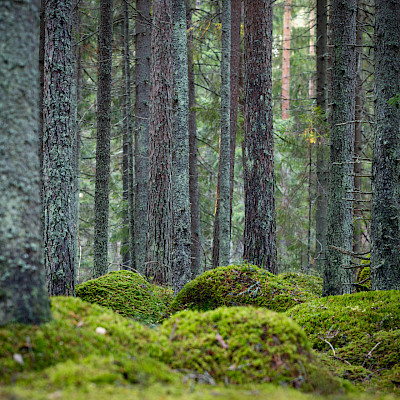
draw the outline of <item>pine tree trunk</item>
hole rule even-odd
[[[332,246],[352,252],[353,244],[353,200],[354,184],[353,171],[355,102],[356,60],[355,45],[356,39],[356,21],[357,5],[356,0],[333,0],[331,7],[332,44],[332,101],[330,120],[330,138],[331,142],[330,151],[329,199],[328,210],[327,258],[324,270],[324,277],[323,292],[324,296],[352,293],[353,271],[342,267],[350,265],[350,256],[331,247]]]
[[[194,48],[192,26],[192,11],[190,7],[191,0],[187,0],[186,5],[187,9],[188,47],[188,73],[189,95],[189,192],[191,208],[191,257],[192,279],[203,272],[201,260],[201,230],[200,221],[199,198],[198,172],[197,159],[197,137],[196,116],[195,81],[193,59]]]
[[[245,99],[244,103],[245,139],[245,174],[244,178],[245,194],[245,221],[244,244],[244,260],[264,268],[273,273],[277,273],[277,257],[275,215],[274,180],[274,168],[272,112],[272,0],[245,0],[244,4],[245,14],[244,18],[245,24]]]
[[[388,290],[393,289],[400,290],[400,169],[400,101],[398,97],[395,105],[391,99],[400,94],[400,8],[397,0],[376,0],[375,47],[375,132],[373,160],[373,185],[371,227],[372,248],[371,259],[371,281],[373,290]]]
[[[219,160],[218,177],[215,220],[214,218],[213,253],[212,267],[228,265],[230,261],[230,63],[231,41],[231,0],[222,0],[222,12],[221,75],[221,129],[219,147]]]
[[[101,0],[100,7],[99,38],[98,73],[97,110],[97,132],[96,155],[95,209],[94,248],[94,276],[98,277],[108,273],[108,222],[109,200],[110,155],[111,115],[112,52],[113,18],[113,0]]]
[[[290,100],[290,48],[291,32],[290,28],[291,14],[291,0],[286,0],[284,10],[283,35],[283,43],[282,66],[282,119],[285,120],[289,118]]]
[[[317,72],[316,79],[316,104],[319,112],[322,117],[318,129],[317,143],[316,144],[317,150],[316,172],[317,178],[316,219],[316,267],[318,272],[322,272],[324,263],[326,259],[327,214],[328,210],[328,205],[329,149],[327,143],[326,121],[327,105],[327,85],[328,49],[327,43],[328,41],[328,20],[327,15],[328,11],[327,4],[327,0],[317,0],[317,30],[316,53],[316,68]]]
[[[151,0],[136,0],[135,35],[135,147],[134,151],[135,157],[135,201],[134,218],[135,222],[134,239],[135,265],[136,269],[141,273],[145,272],[146,253],[147,211],[148,187],[149,149],[149,118],[150,84],[150,62],[151,40],[151,17],[150,13],[151,5]]]
[[[40,219],[41,212],[40,201],[40,167],[38,155],[39,139],[39,68],[37,59],[39,48],[39,12],[38,1],[22,1],[3,0],[0,9],[0,34],[2,46],[0,53],[0,124],[1,128],[0,143],[0,318],[0,326],[13,322],[38,324],[50,320],[50,305],[45,288],[42,258],[42,239]]]
[[[76,132],[73,122],[74,115],[72,85],[73,70],[72,61],[72,1],[48,0],[45,6],[45,43],[44,66],[43,130],[43,201],[44,223],[44,259],[47,278],[48,291],[50,295],[75,295],[75,290],[76,244],[75,208],[76,195],[75,190],[74,149]]]
[[[171,284],[172,242],[172,145],[173,123],[173,73],[172,42],[173,38],[172,25],[172,0],[154,0],[153,5],[153,17],[151,67],[150,102],[149,149],[148,209],[147,253],[146,270],[146,276],[159,284]]]
[[[189,128],[188,124],[189,110],[188,73],[187,32],[186,9],[185,0],[174,0],[173,5],[173,48],[174,70],[174,111],[173,148],[173,250],[172,273],[172,283],[174,293],[178,293],[186,283],[192,279],[191,258],[191,214],[189,196]]]

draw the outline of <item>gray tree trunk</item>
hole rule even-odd
[[[4,0],[0,6],[0,124],[1,128],[0,145],[0,325],[14,322],[39,324],[50,320],[50,306],[45,287],[42,257],[42,239],[40,219],[41,212],[40,201],[40,167],[38,155],[39,141],[39,68],[37,60],[39,48],[39,1],[22,1]]]
[[[135,205],[134,216],[135,224],[134,237],[135,267],[141,273],[145,272],[146,253],[147,212],[148,186],[149,144],[149,118],[150,84],[150,62],[151,40],[151,0],[136,0],[135,35],[135,147],[134,151],[135,155]]]
[[[316,53],[316,85],[317,89],[316,98],[316,104],[318,108],[318,112],[323,116],[318,131],[316,147],[317,156],[316,167],[317,180],[316,197],[316,265],[318,272],[322,272],[326,256],[327,215],[328,211],[328,188],[329,166],[329,148],[327,144],[326,120],[327,106],[327,75],[328,53],[327,37],[328,37],[327,27],[328,23],[327,12],[328,14],[327,0],[317,0],[317,30]]]
[[[172,54],[173,50],[172,43],[173,38],[172,23],[172,0],[154,0],[153,5],[153,16],[151,64],[150,99],[149,150],[148,206],[147,247],[146,276],[159,284],[171,284],[172,242],[172,147],[173,123],[173,61]]]
[[[191,0],[187,0],[186,5],[188,36],[188,73],[189,95],[189,191],[191,210],[191,257],[192,279],[203,272],[201,258],[201,231],[200,220],[199,197],[198,172],[197,159],[197,137],[196,116],[195,81],[193,59],[194,49],[192,25],[192,11],[190,7]]]
[[[173,249],[172,274],[173,293],[178,293],[186,283],[190,281],[195,273],[191,266],[191,217],[189,189],[189,127],[188,123],[189,113],[188,72],[187,33],[186,7],[185,0],[173,0],[173,48],[174,70],[174,118],[173,141]]]
[[[222,11],[221,76],[221,129],[219,147],[219,160],[216,208],[214,223],[213,248],[213,267],[220,265],[228,265],[230,261],[230,63],[231,41],[231,0],[222,0]]]
[[[400,94],[400,8],[397,0],[376,0],[375,31],[375,132],[373,162],[373,185],[371,227],[372,248],[371,259],[371,281],[373,290],[386,290],[393,289],[400,290],[400,147],[400,100],[395,104],[389,100]]]
[[[353,175],[355,96],[356,70],[356,53],[354,44],[356,43],[356,24],[357,4],[356,0],[333,0],[331,6],[332,52],[332,83],[330,125],[330,162],[328,214],[327,257],[323,274],[323,292],[324,296],[351,293],[354,273],[352,269],[346,269],[342,267],[350,265],[350,257],[346,254],[335,249],[331,246],[352,252],[353,244],[353,205],[354,180]]]
[[[43,140],[42,144],[43,158],[43,208],[44,218],[44,258],[48,289],[49,295],[75,295],[76,239],[75,213],[76,207],[74,153],[76,132],[73,119],[74,115],[72,84],[73,75],[72,54],[72,0],[47,0],[45,6],[45,42],[44,65],[43,120]]]
[[[99,38],[98,47],[98,77],[97,100],[97,132],[96,155],[95,207],[94,248],[94,276],[98,277],[108,273],[108,222],[109,200],[110,153],[111,117],[112,50],[113,20],[113,0],[102,0],[100,4]]]
[[[272,114],[272,18],[273,14],[272,5],[272,0],[244,0],[245,15],[244,38],[245,57],[244,61],[245,75],[245,89],[244,110],[245,132],[244,142],[245,148],[245,169],[244,174],[245,202],[244,260],[264,268],[273,273],[277,273],[277,258],[275,212],[274,181],[273,125]]]

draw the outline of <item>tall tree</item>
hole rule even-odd
[[[219,145],[219,155],[218,178],[214,224],[213,245],[213,258],[212,263],[213,267],[220,265],[228,265],[230,261],[230,63],[231,41],[231,0],[222,0],[222,19],[221,60],[221,129]]]
[[[400,162],[400,64],[400,8],[397,0],[376,0],[375,45],[375,130],[373,164],[373,186],[371,228],[372,247],[371,260],[371,281],[373,289],[378,290],[400,289]]]
[[[202,272],[201,255],[201,237],[199,199],[198,164],[197,163],[197,137],[196,114],[195,82],[194,67],[194,49],[191,0],[186,0],[187,25],[188,33],[188,74],[189,96],[189,192],[191,211],[191,266],[193,278]]]
[[[150,86],[150,62],[151,40],[151,0],[136,0],[135,35],[135,147],[134,151],[135,155],[135,204],[134,217],[135,223],[134,238],[135,268],[143,274],[145,270],[146,254],[147,210],[148,186],[149,144],[149,118]]]
[[[94,276],[98,277],[108,272],[108,222],[109,200],[110,154],[111,118],[112,48],[113,22],[113,0],[101,0],[100,5],[99,38],[98,43],[98,76],[97,99],[97,131],[96,154],[95,209],[94,248]]]
[[[245,169],[244,174],[245,200],[244,259],[273,273],[277,273],[277,258],[275,212],[274,181],[273,129],[272,110],[272,23],[272,0],[244,0],[244,7],[245,14],[244,39],[245,57],[244,61],[245,75],[244,115],[245,127]]]
[[[174,80],[174,118],[173,141],[173,256],[171,276],[174,293],[179,292],[185,284],[191,280],[195,272],[191,267],[191,216],[189,190],[189,128],[188,124],[189,112],[187,35],[186,5],[185,0],[174,0],[173,5],[173,38]]]
[[[353,172],[355,97],[356,69],[356,54],[355,50],[356,36],[356,24],[357,4],[356,0],[332,0],[331,7],[332,57],[332,83],[330,125],[330,162],[327,249],[327,256],[323,276],[323,295],[334,295],[352,292],[353,270],[343,268],[350,265],[350,256],[343,251],[351,252],[353,245],[353,201],[354,183]]]
[[[1,39],[0,50],[0,124],[1,128],[0,143],[0,317],[0,326],[11,322],[30,323],[45,323],[50,317],[50,306],[44,283],[42,256],[42,239],[40,219],[41,210],[40,203],[40,180],[38,152],[39,144],[39,72],[37,58],[39,47],[39,2],[34,0],[29,1],[3,0],[0,9],[0,33]]]
[[[316,207],[316,265],[319,272],[321,272],[326,258],[327,215],[328,209],[328,193],[329,149],[327,145],[327,127],[326,120],[328,91],[327,86],[328,52],[328,13],[327,0],[317,0],[317,9],[316,28],[317,32],[316,47],[316,104],[318,112],[321,116],[321,120],[318,126],[318,132],[316,144],[317,159],[316,164],[317,190]]]
[[[283,43],[282,66],[282,119],[286,120],[289,118],[290,100],[290,49],[291,31],[290,27],[291,17],[291,0],[286,0],[284,10],[283,35]]]
[[[153,23],[151,39],[152,50],[151,55],[150,104],[149,143],[148,211],[146,275],[158,283],[171,283],[172,241],[172,146],[173,124],[173,55],[172,6],[172,0],[154,0],[153,5]]]
[[[49,295],[75,295],[76,239],[75,213],[76,205],[74,155],[75,140],[73,96],[72,89],[73,68],[72,61],[72,0],[48,0],[45,4],[45,33],[43,111],[43,140],[42,144],[43,170],[43,188],[42,195],[44,218],[44,258]]]

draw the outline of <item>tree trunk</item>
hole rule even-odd
[[[327,0],[317,0],[317,30],[316,53],[316,103],[318,112],[321,116],[321,121],[318,125],[317,148],[316,174],[317,178],[316,213],[316,267],[318,272],[322,272],[324,263],[326,259],[327,214],[328,210],[328,185],[329,167],[328,163],[329,155],[329,150],[327,143],[326,121],[328,92],[327,88],[328,50],[328,35]]]
[[[189,192],[191,208],[191,257],[192,279],[203,272],[201,260],[201,230],[200,221],[199,196],[197,155],[196,108],[195,89],[194,62],[193,58],[194,48],[192,26],[192,11],[190,7],[191,0],[187,0],[186,5],[188,36],[188,73],[189,95]]]
[[[373,185],[371,227],[372,248],[371,259],[371,281],[373,290],[400,290],[400,190],[400,101],[399,97],[400,89],[400,9],[397,0],[376,0],[375,45],[375,132],[373,160]],[[396,102],[390,100],[397,96]]]
[[[328,210],[327,259],[325,264],[323,280],[323,292],[324,296],[351,293],[354,273],[352,269],[344,269],[343,266],[350,265],[350,256],[331,247],[332,246],[352,252],[353,236],[353,200],[354,184],[353,171],[355,102],[356,58],[355,48],[356,36],[356,19],[357,5],[356,0],[333,0],[331,8],[332,44],[332,101],[330,120],[330,137],[331,141],[330,155],[329,198]]]
[[[151,0],[136,0],[135,35],[135,151],[135,205],[134,216],[135,224],[134,237],[135,267],[141,273],[145,272],[146,253],[147,211],[148,187],[149,145],[149,124],[150,68],[151,32]]]
[[[228,265],[230,261],[230,63],[231,41],[231,0],[222,0],[222,11],[221,76],[221,129],[219,147],[219,162],[215,220],[214,221],[213,250],[213,267],[220,265]]]
[[[172,0],[154,0],[153,5],[153,17],[151,67],[150,101],[149,150],[148,208],[147,254],[146,276],[159,284],[171,284],[172,242],[172,146],[173,124],[173,73],[172,42],[173,38],[172,25]]]
[[[108,222],[109,200],[110,155],[111,117],[112,49],[113,11],[113,0],[103,0],[100,4],[99,39],[98,48],[99,52],[98,59],[97,119],[96,167],[95,198],[95,217],[94,240],[94,276],[98,277],[108,273]]]
[[[277,273],[277,257],[275,215],[274,180],[274,170],[272,104],[272,0],[245,0],[244,4],[245,14],[244,18],[245,24],[245,99],[244,104],[245,138],[245,169],[244,173],[245,203],[244,260],[264,268],[273,273]]]
[[[290,29],[291,13],[291,0],[286,0],[284,10],[283,35],[283,43],[282,66],[282,119],[285,120],[289,118],[290,102],[290,47],[291,33]]]
[[[39,67],[37,58],[39,49],[39,12],[38,1],[29,1],[3,0],[0,9],[0,34],[2,45],[0,56],[0,124],[1,128],[0,143],[0,317],[0,326],[13,322],[38,324],[50,320],[50,305],[45,288],[42,259],[42,240],[40,218],[41,211],[40,202],[40,177],[38,152],[39,142]]]
[[[48,291],[50,295],[75,295],[76,246],[75,206],[76,197],[75,193],[74,162],[75,129],[73,123],[74,114],[72,92],[72,79],[73,75],[72,56],[72,1],[48,0],[45,5],[45,43],[44,66],[43,130],[43,201],[44,223],[44,260],[47,278]]]

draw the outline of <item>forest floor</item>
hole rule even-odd
[[[0,399],[10,400],[27,399],[139,399],[143,400],[196,399],[294,399],[346,399],[375,400],[400,398],[400,291],[362,292],[350,295],[321,298],[321,282],[319,278],[298,274],[273,275],[250,265],[237,265],[208,271],[190,283],[174,298],[169,290],[151,284],[137,274],[120,270],[78,286],[76,298],[59,297],[51,299],[53,320],[40,326],[12,324],[0,328]]]

